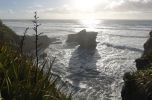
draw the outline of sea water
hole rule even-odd
[[[40,20],[41,25],[38,31],[43,33],[49,37],[55,37],[59,39],[60,43],[58,44],[52,44],[44,51],[50,56],[57,56],[56,61],[52,69],[54,73],[62,77],[63,81],[68,82],[76,92],[73,95],[73,100],[121,100],[121,91],[123,84],[123,77],[124,73],[136,71],[135,63],[135,59],[141,56],[143,49],[143,45],[149,36],[149,32],[152,28],[152,21],[146,20]],[[92,51],[88,50],[82,50],[77,46],[70,46],[65,43],[68,34],[74,34],[82,30],[82,29],[86,29],[88,31],[94,31],[98,32],[96,41],[98,42],[96,49]],[[3,20],[3,22],[15,31],[18,35],[22,35],[26,27],[30,27],[30,30],[28,32],[29,35],[34,35],[32,20]]]

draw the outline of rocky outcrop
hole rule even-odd
[[[22,36],[17,35],[14,31],[2,23],[1,19],[0,21],[0,43],[9,43],[15,47],[17,47],[18,50],[19,48],[19,46],[21,42]],[[35,36],[26,36],[24,41],[23,48],[23,52],[25,53],[32,54],[32,55],[36,53],[34,53],[35,51],[35,41],[34,43],[35,39]],[[44,35],[43,36],[39,36],[38,39],[38,44],[40,53],[41,52],[48,47],[51,43],[54,43],[59,40],[56,38],[50,38]]]
[[[132,73],[126,73],[124,76],[124,85],[122,89],[121,96],[122,94],[122,100],[152,100],[152,67],[151,66],[152,62],[152,30],[149,34],[150,36],[149,38],[144,45],[144,50],[143,55],[139,58],[135,60],[137,69],[137,71],[131,74]]]
[[[0,21],[0,42],[8,42],[12,44],[18,43],[16,42],[19,40],[19,36],[17,35],[16,34],[14,31],[5,25]]]
[[[91,49],[89,48],[93,49],[96,48],[97,42],[96,41],[96,37],[98,33],[96,32],[86,32],[85,28],[84,30],[83,30],[76,34],[72,34],[68,35],[67,41],[65,41],[69,43],[73,42],[78,43],[76,44],[80,45],[80,48],[84,48]]]
[[[149,33],[150,37],[149,38],[144,45],[144,51],[143,56],[150,57],[152,53],[152,31]]]
[[[151,67],[150,60],[147,58],[142,57],[135,60],[136,63],[136,67],[138,71],[139,70]]]
[[[144,47],[144,51],[142,56],[140,56],[142,57],[135,60],[136,64],[136,66],[138,70],[147,68],[151,67],[152,57],[152,31],[148,34],[150,35],[149,39],[145,42]]]

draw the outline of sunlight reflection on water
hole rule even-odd
[[[102,23],[102,20],[90,19],[82,19],[84,20],[80,20],[80,22],[82,25],[83,26],[89,31],[97,31],[97,26],[100,26],[98,25]]]

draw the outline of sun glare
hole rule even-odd
[[[94,31],[97,29],[98,23],[99,25],[101,21],[100,20],[96,20],[96,13],[95,11],[97,10],[95,10],[101,2],[101,0],[73,0],[72,3],[74,8],[77,9],[78,12],[80,12],[79,16],[80,18],[80,22],[87,30]]]
[[[80,20],[80,22],[87,30],[92,31],[96,31],[97,30],[97,26],[101,23],[101,20],[91,19],[82,19],[84,20]]]

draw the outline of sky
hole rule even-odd
[[[33,17],[34,11],[37,11],[40,18],[43,19],[138,19],[136,20],[141,19],[152,19],[152,0],[0,0],[0,19],[32,19]]]

